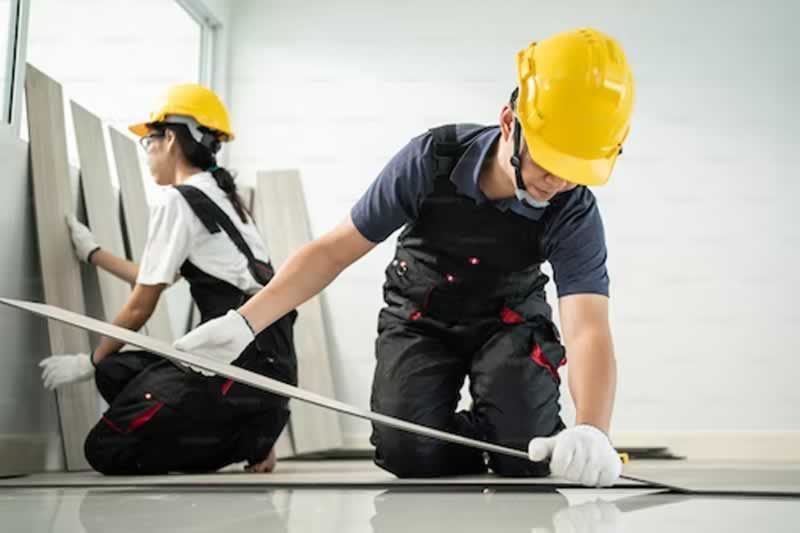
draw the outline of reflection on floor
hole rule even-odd
[[[718,492],[754,490],[763,494],[757,498],[728,494],[693,496],[628,482],[612,489],[582,489],[554,479],[503,480],[494,476],[429,480],[397,480],[365,461],[283,461],[275,474],[259,475],[233,471],[198,476],[105,477],[95,473],[47,473],[0,480],[0,531],[62,533],[85,532],[153,532],[212,531],[288,533],[303,532],[376,532],[419,533],[448,532],[601,533],[681,531],[685,533],[723,531],[732,533],[760,531],[800,532],[800,465],[633,461],[626,473],[667,484]],[[779,497],[775,493],[796,494]]]
[[[410,489],[371,490],[355,489],[320,489],[266,490],[261,488],[224,490],[217,487],[212,490],[199,488],[178,490],[105,488],[83,489],[0,489],[0,517],[4,532],[87,532],[194,532],[227,531],[241,533],[347,532],[418,533],[448,532],[471,533],[503,532],[514,533],[595,533],[680,531],[686,533],[720,531],[734,533],[759,531],[796,532],[800,523],[800,500],[787,498],[746,498],[692,497],[659,493],[640,489],[604,490],[542,488],[538,491],[461,489],[447,490],[437,487],[430,490]]]

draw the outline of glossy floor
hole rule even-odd
[[[304,488],[288,490],[238,487],[227,490],[223,488],[126,488],[105,487],[101,488],[0,488],[0,530],[7,532],[137,532],[229,531],[237,533],[376,532],[424,533],[449,531],[462,533],[517,532],[531,533],[702,532],[722,531],[733,533],[800,531],[800,498],[687,497],[640,489],[603,490],[575,489],[525,491],[516,489],[488,490],[477,488],[450,490],[434,487],[429,490],[399,488],[386,490]]]

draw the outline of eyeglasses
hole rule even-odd
[[[139,139],[139,143],[146,153],[155,140],[161,138],[165,137],[165,132],[153,131],[144,136]]]

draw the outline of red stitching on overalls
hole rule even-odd
[[[146,411],[130,422],[127,433],[131,433],[151,420],[155,414],[164,406],[163,402],[159,402],[151,407]]]
[[[541,348],[538,344],[534,344],[531,354],[531,359],[539,366],[547,370],[552,376],[556,381],[559,385],[561,381],[559,376],[557,370],[553,368],[549,361],[545,358],[543,352]],[[559,366],[560,368],[565,362],[562,358],[562,361]]]
[[[111,430],[112,430],[117,433],[118,433],[122,434],[123,432],[120,428],[109,419],[103,415],[102,420]]]
[[[504,324],[511,325],[519,324],[524,322],[524,318],[519,314],[508,307],[504,307],[501,311],[501,319]]]

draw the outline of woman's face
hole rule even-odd
[[[173,185],[175,181],[175,158],[174,154],[175,136],[174,131],[153,129],[140,139],[140,143],[147,155],[147,163],[151,174],[155,182],[159,185]]]

